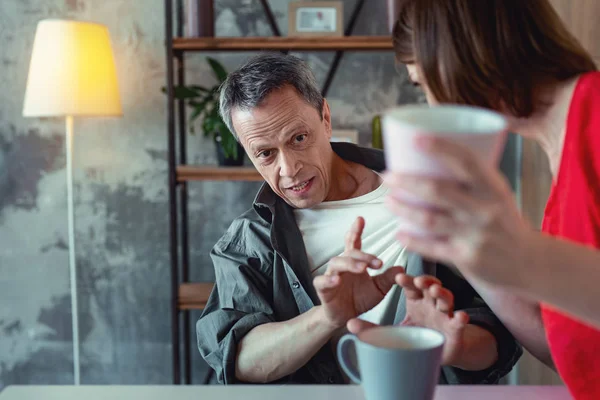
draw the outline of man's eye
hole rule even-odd
[[[414,87],[419,87],[421,86],[420,83],[413,81],[411,82]]]
[[[272,153],[272,151],[270,150],[267,150],[260,152],[258,155],[259,158],[268,158]]]
[[[298,143],[305,141],[307,135],[306,134],[303,134],[299,135],[295,137],[295,141]]]

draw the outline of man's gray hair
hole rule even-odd
[[[294,88],[305,101],[316,109],[322,118],[324,99],[319,89],[315,78],[312,72],[305,62],[297,57],[280,53],[263,53],[252,58],[234,72],[230,73],[220,88],[220,99],[219,112],[225,124],[238,140],[238,136],[233,127],[231,113],[234,108],[245,111],[257,107],[272,92],[288,85]]]

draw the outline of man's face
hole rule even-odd
[[[232,113],[232,122],[240,141],[254,165],[275,193],[294,208],[310,208],[324,201],[330,189],[333,154],[330,143],[331,133],[331,121],[329,107],[325,101],[322,120],[316,109],[310,105],[291,87],[286,87],[270,93],[259,107],[247,111],[234,109]]]

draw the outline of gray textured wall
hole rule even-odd
[[[19,383],[72,383],[72,343],[67,250],[64,121],[49,119],[23,119],[21,113],[30,55],[37,21],[47,17],[90,20],[108,25],[112,36],[124,109],[124,118],[79,120],[75,121],[76,248],[79,278],[82,383],[170,383],[169,271],[166,169],[166,103],[160,89],[165,83],[164,30],[163,1],[155,0],[0,0],[0,205],[0,386]],[[407,82],[406,76],[396,74],[391,53],[358,53],[345,55],[328,97],[336,128],[360,128],[362,140],[367,140],[371,116],[389,105],[423,100],[421,94]],[[211,280],[214,273],[207,252],[233,218],[249,207],[257,183],[194,183],[190,188],[192,279]],[[216,0],[217,36],[247,36],[270,35],[270,31],[257,0]],[[385,0],[369,0],[358,21],[355,34],[386,34]],[[196,163],[215,163],[213,144],[196,134],[189,139],[189,158]],[[208,85],[213,82],[202,54],[188,56],[189,80]],[[313,68],[322,83],[333,54],[302,54]],[[283,33],[287,30],[287,0],[270,0]],[[214,54],[230,69],[236,67],[248,54]],[[199,378],[205,367],[194,350],[195,378]],[[343,1],[347,19],[355,0]]]

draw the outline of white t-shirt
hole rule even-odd
[[[295,218],[303,238],[307,253],[312,275],[316,276],[324,273],[327,269],[329,260],[343,253],[345,245],[345,236],[358,216],[362,216],[365,220],[365,226],[362,237],[362,251],[377,256],[383,263],[383,267],[379,270],[368,270],[370,275],[378,274],[393,266],[406,266],[407,256],[405,249],[395,237],[397,230],[397,220],[387,209],[383,203],[389,189],[382,184],[377,189],[360,197],[339,201],[324,202],[310,209],[294,209]],[[397,306],[399,288],[396,284],[379,305],[359,317],[365,320],[379,324],[392,324]]]

